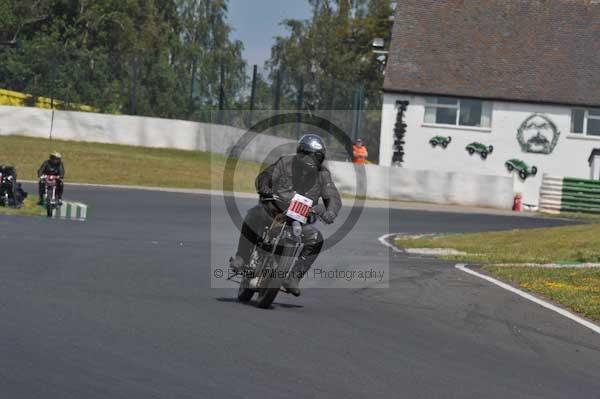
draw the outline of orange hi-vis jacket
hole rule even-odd
[[[353,145],[353,163],[360,164],[366,164],[368,154],[366,146],[362,145],[364,146]]]

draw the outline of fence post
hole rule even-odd
[[[275,125],[277,126],[279,123],[280,100],[281,92],[281,71],[278,69],[276,74],[274,92],[274,106],[273,106],[275,114]]]
[[[354,142],[358,139],[361,128],[362,122],[362,111],[364,99],[364,88],[363,84],[359,84],[359,85],[355,93],[354,100],[353,108],[354,114],[352,130],[352,141]]]
[[[55,54],[52,58],[51,72],[50,102],[51,114],[51,118],[49,134],[49,140],[52,140],[53,136],[53,129],[55,113],[54,100],[55,96],[56,80],[57,70],[56,72],[58,61]]]
[[[331,138],[333,135],[333,122],[335,102],[336,88],[335,78],[334,80],[332,77],[331,84],[330,100],[329,107],[329,116],[328,116],[330,124],[329,126],[329,130],[327,138],[327,145],[331,145]]]
[[[304,101],[304,81],[302,76],[300,76],[299,85],[299,89],[297,99],[297,106],[296,129],[296,136],[299,140],[300,137],[301,127],[301,120],[302,120],[300,112],[302,111],[302,109]]]
[[[196,74],[197,65],[197,61],[195,57],[194,57],[192,65],[192,70],[191,77],[189,107],[189,115],[191,116],[193,112],[194,106],[194,93]]]
[[[224,120],[223,116],[225,99],[225,93],[224,86],[225,74],[224,65],[222,60],[221,58],[220,69],[220,80],[219,101],[218,123],[223,125]]]
[[[137,115],[137,84],[139,69],[138,67],[139,63],[139,57],[135,54],[133,61],[133,79],[130,96],[130,115]]]
[[[253,114],[255,103],[256,86],[257,72],[257,66],[256,63],[253,67],[253,74],[251,90],[250,107],[250,111],[249,115],[248,126],[251,127],[253,122]]]

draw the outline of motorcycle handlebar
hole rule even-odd
[[[275,201],[280,202],[284,202],[280,196],[276,195],[261,195],[259,199],[263,202]]]
[[[270,194],[268,195],[260,195],[260,202],[278,202],[283,204],[286,206],[280,207],[278,206],[284,213],[289,205],[289,201],[284,200],[283,198],[278,195],[274,194]],[[310,214],[317,219],[313,220],[321,220],[321,217],[325,211],[325,207],[321,204],[317,204],[310,210]]]

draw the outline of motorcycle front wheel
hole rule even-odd
[[[293,265],[296,258],[296,245],[286,245],[282,253],[279,257],[274,269],[272,269],[272,275],[260,285],[265,288],[262,288],[258,291],[259,293],[257,300],[257,304],[259,308],[267,309],[271,306],[279,292],[281,287],[284,283],[285,277]]]
[[[249,281],[247,278],[244,278],[241,283],[238,292],[238,298],[239,302],[245,303],[249,302],[252,298],[255,292],[255,291],[249,288],[248,289]]]
[[[259,290],[259,294],[257,298],[257,306],[262,309],[266,309],[270,308],[276,297],[279,291],[282,281],[279,282],[278,288],[267,288]],[[269,284],[277,285],[276,281],[271,280]]]
[[[51,201],[47,199],[49,198],[47,196],[46,203],[47,216],[48,218],[52,218],[53,214],[53,206]]]
[[[270,308],[276,297],[283,282],[282,278],[278,277],[277,272],[277,267],[268,271],[269,275],[264,277],[260,284],[261,288],[258,289],[257,306],[260,308],[265,309]]]

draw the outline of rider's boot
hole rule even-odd
[[[312,262],[307,259],[307,258],[302,256],[298,260],[296,264],[292,270],[289,277],[285,279],[282,285],[286,292],[298,297],[302,294],[299,285],[301,280],[312,265]]]
[[[235,257],[231,257],[230,260],[230,267],[235,273],[239,273],[241,274],[243,272],[245,263],[244,259],[240,256],[236,255]]]
[[[301,291],[299,287],[300,280],[301,278],[293,276],[290,276],[284,281],[283,286],[286,292],[298,297],[301,295]]]
[[[45,204],[44,201],[45,188],[44,183],[40,180],[38,187],[39,198],[38,205],[42,206]]]

